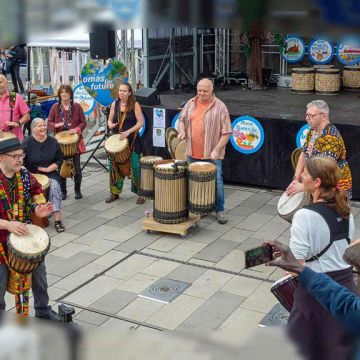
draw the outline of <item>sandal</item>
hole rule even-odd
[[[145,198],[144,198],[140,196],[139,196],[136,202],[136,204],[144,204],[145,202]]]
[[[61,221],[56,221],[55,224],[55,228],[58,233],[64,232],[65,230],[65,228]]]

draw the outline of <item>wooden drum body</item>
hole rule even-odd
[[[310,93],[314,91],[315,83],[315,69],[312,67],[306,67],[302,68],[293,68],[292,71],[292,92],[299,93]]]
[[[149,199],[154,199],[154,163],[158,161],[162,160],[162,157],[154,156],[145,156],[140,159],[141,174],[140,187],[139,196]]]
[[[346,90],[359,91],[360,89],[360,67],[358,66],[344,66],[343,73],[343,88]]]
[[[281,217],[285,220],[291,223],[293,217],[296,211],[309,204],[310,202],[310,197],[309,193],[303,192],[298,193],[291,196],[288,196],[285,191],[280,198],[278,202],[277,208],[278,214]]]
[[[216,176],[217,172],[216,165],[208,162],[196,162],[189,165],[188,173],[189,183],[189,211],[196,214],[203,215],[210,213],[215,210],[216,198]]]
[[[66,159],[74,157],[76,155],[78,146],[79,139],[79,135],[77,133],[71,134],[67,131],[62,131],[56,134],[55,133],[55,138],[58,142],[60,146],[63,153],[64,158]]]
[[[155,221],[165,224],[175,224],[184,222],[188,220],[189,216],[187,205],[187,164],[182,162],[178,166],[178,163],[172,160],[162,160],[155,163],[154,168],[155,195],[153,216]]]
[[[41,184],[43,192],[44,192],[45,198],[41,203],[46,203],[46,202],[48,198],[50,186],[50,179],[46,175],[40,174],[33,174],[37,181]],[[39,226],[42,228],[45,228],[49,226],[49,222],[47,217],[39,217],[34,213],[36,212],[32,212],[32,224]]]
[[[273,284],[271,288],[271,291],[281,304],[287,311],[291,312],[293,306],[294,300],[294,294],[298,284],[298,279],[291,275],[287,275],[280,279]]]
[[[10,235],[7,241],[7,256],[10,268],[19,273],[24,274],[29,274],[37,268],[44,259],[50,247],[49,237],[45,231],[39,227],[35,225],[28,224],[27,226],[30,230],[30,234],[25,236],[18,236],[12,233]]]
[[[339,69],[335,68],[330,68],[326,69],[322,69],[316,70],[315,79],[315,90],[316,94],[325,95],[338,95],[340,88],[340,73]]]

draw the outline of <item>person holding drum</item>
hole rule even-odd
[[[58,92],[59,103],[53,105],[50,111],[48,119],[48,126],[53,132],[55,134],[61,131],[67,131],[71,134],[77,133],[80,139],[77,146],[77,153],[73,159],[76,175],[74,176],[75,188],[75,199],[82,199],[81,188],[82,174],[80,162],[80,154],[86,151],[85,145],[82,137],[82,133],[86,126],[86,119],[82,108],[78,103],[74,102],[74,96],[72,88],[68,85],[60,85]],[[61,177],[60,182],[62,193],[62,199],[65,200],[67,196],[66,182],[66,178]]]
[[[31,211],[34,211],[37,216],[41,217],[45,217],[51,214],[53,208],[51,203],[41,204],[36,203],[43,195],[41,186],[30,172],[23,167],[23,160],[24,156],[23,147],[17,138],[11,138],[0,141],[0,309],[5,310],[6,303],[4,298],[7,287],[9,273],[6,251],[9,234],[27,237],[30,233],[29,229],[25,223],[31,223]],[[49,298],[47,290],[48,286],[47,281],[45,264],[43,260],[38,267],[32,273],[32,289],[34,297],[35,316],[40,318],[57,321],[61,321],[59,315],[53,311],[49,305]]]
[[[37,173],[45,175],[50,178],[49,200],[53,205],[53,213],[52,213],[55,223],[55,228],[58,233],[66,231],[61,219],[61,208],[62,192],[60,186],[60,176],[58,172],[63,160],[63,156],[60,146],[56,140],[47,134],[47,126],[45,120],[41,118],[34,118],[31,124],[32,136],[25,138],[23,143],[26,156],[25,157],[25,167],[33,174]]]
[[[108,128],[115,134],[120,134],[118,139],[122,140],[127,139],[130,150],[130,161],[131,191],[136,194],[139,194],[140,178],[140,169],[141,145],[140,138],[138,133],[140,129],[144,124],[144,117],[140,105],[136,100],[131,85],[127,83],[124,83],[119,85],[118,99],[112,103],[108,119]],[[119,198],[119,195],[122,191],[126,171],[122,171],[122,167],[124,168],[130,164],[123,164],[110,160],[110,176],[109,180],[110,190],[110,196],[104,201],[109,204]],[[142,204],[146,201],[143,197],[139,196],[136,202],[138,204]]]
[[[343,255],[354,234],[354,220],[350,210],[346,192],[338,186],[341,176],[339,168],[334,159],[327,157],[312,157],[305,162],[302,178],[302,183],[304,190],[312,195],[313,203],[297,211],[293,218],[291,228],[290,247],[296,258],[303,265],[317,272],[325,273],[341,285],[355,293],[355,285],[351,266],[343,260]],[[295,291],[294,302],[288,323],[289,334],[295,341],[307,359],[316,359],[339,360],[347,358],[349,349],[342,341],[346,332],[326,310],[309,295],[304,287],[300,283]]]
[[[224,213],[224,187],[222,173],[222,161],[225,155],[225,148],[230,138],[232,131],[231,123],[228,111],[224,103],[217,98],[214,94],[213,85],[209,79],[201,79],[197,85],[197,95],[188,101],[181,112],[179,118],[179,131],[178,138],[181,140],[186,140],[186,154],[188,163],[202,161],[211,162],[217,166],[216,190],[216,206],[215,210],[218,223],[223,224],[227,223]]]
[[[346,151],[344,141],[337,128],[329,122],[329,106],[324,100],[315,100],[307,104],[306,120],[310,128],[307,137],[297,164],[293,180],[286,190],[287,195],[292,195],[303,191],[304,187],[300,180],[305,164],[305,160],[317,156],[324,156],[333,158],[337,163],[340,170],[341,176],[339,183],[340,188],[346,191],[350,200],[352,196],[352,178],[350,169],[346,159]]]

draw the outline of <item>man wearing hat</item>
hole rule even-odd
[[[22,146],[17,137],[0,141],[0,309],[4,311],[6,306],[4,298],[7,286],[9,272],[6,255],[3,256],[4,250],[6,253],[6,241],[10,233],[20,236],[24,236],[29,234],[29,230],[26,224],[31,222],[31,211],[34,211],[37,216],[41,217],[45,217],[51,214],[52,210],[52,203],[41,204],[37,203],[44,199],[41,186],[32,175],[29,171],[22,167],[24,154]],[[43,261],[32,273],[32,287],[34,298],[35,316],[41,318],[50,320],[61,321],[59,315],[52,310],[48,303],[49,299],[45,265]],[[26,305],[24,299],[24,304],[17,305],[18,314],[23,312],[22,307]]]

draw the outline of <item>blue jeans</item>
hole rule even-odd
[[[224,186],[222,172],[222,160],[210,160],[212,159],[204,160],[200,160],[192,158],[188,156],[187,155],[187,160],[188,164],[201,161],[209,162],[215,164],[217,167],[216,189],[217,192],[216,201],[215,213],[216,212],[224,211]]]

